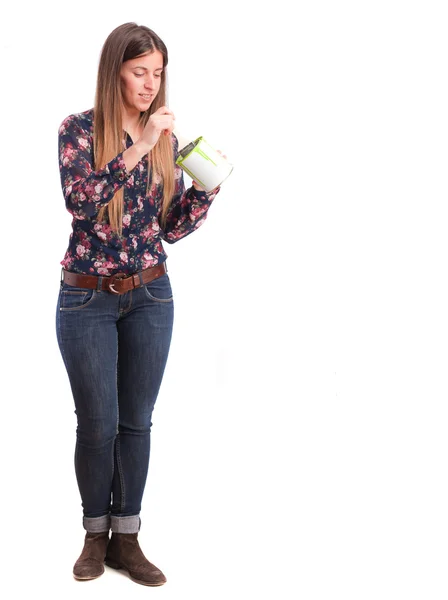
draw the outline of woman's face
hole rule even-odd
[[[148,110],[152,102],[156,96],[160,88],[161,82],[161,76],[163,69],[163,57],[160,51],[156,50],[151,53],[127,61],[122,64],[120,75],[121,77],[122,93],[125,107],[128,111],[132,112],[136,111],[141,112]]]

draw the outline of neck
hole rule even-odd
[[[140,118],[140,112],[136,110],[131,110],[123,106],[122,115],[122,122],[124,130],[129,132],[134,130],[137,128]]]

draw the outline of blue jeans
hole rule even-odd
[[[83,524],[86,531],[97,532],[111,530],[120,533],[136,533],[139,529],[141,504],[149,466],[151,418],[167,361],[172,333],[174,310],[172,292],[169,277],[167,273],[148,284],[119,296],[109,292],[73,287],[61,282],[56,316],[57,338],[72,390],[77,418],[75,470],[83,508]]]

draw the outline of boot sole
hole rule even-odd
[[[97,578],[103,575],[105,571],[104,566],[103,564],[102,566],[102,570],[99,574],[95,575],[89,575],[83,576],[77,575],[74,573],[73,572],[73,576],[76,580],[83,581],[92,580]]]
[[[84,577],[73,574],[74,579],[78,580],[79,581],[86,581],[96,579],[104,574],[104,571],[98,575],[92,576],[84,576]]]
[[[107,560],[106,559],[105,564],[109,567],[116,570],[122,570],[126,572],[131,580],[139,584],[152,587],[157,587],[162,585],[166,583],[166,581],[165,581],[158,583],[150,583],[134,578],[125,567],[123,567],[117,563]]]

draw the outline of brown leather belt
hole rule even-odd
[[[133,289],[140,287],[165,274],[167,270],[165,262],[160,264],[146,269],[134,274],[130,275],[123,273],[117,273],[111,276],[103,276],[85,275],[63,270],[62,271],[62,279],[66,284],[76,287],[94,289],[107,291],[116,294],[123,294]]]

